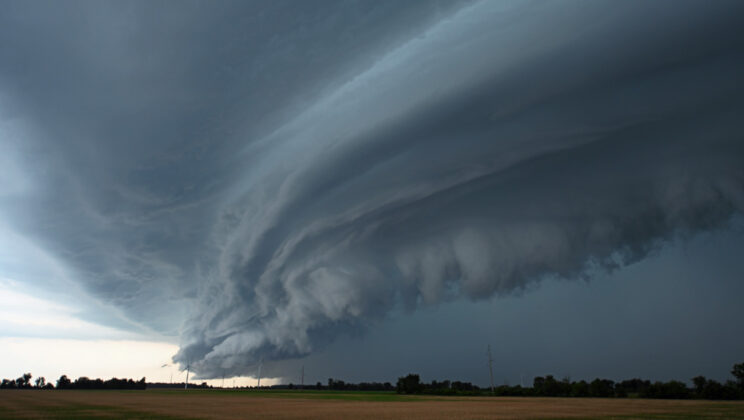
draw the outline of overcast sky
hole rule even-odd
[[[422,1],[0,2],[0,305],[0,375],[19,376],[33,361],[23,349],[58,345],[53,361],[38,368],[95,377],[91,364],[64,364],[98,345],[121,351],[121,363],[99,374],[166,379],[161,364],[191,368],[199,379],[255,375],[260,364],[264,375],[294,382],[303,363],[310,382],[335,377],[350,381],[389,381],[413,371],[427,380],[447,378],[487,383],[486,346],[492,345],[498,381],[515,384],[546,373],[578,379],[640,377],[685,380],[698,374],[726,380],[731,364],[744,361],[743,285],[744,216],[744,3],[737,1]]]

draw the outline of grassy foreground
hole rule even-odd
[[[744,419],[744,402],[728,402],[626,399],[483,397],[428,397],[406,396],[383,392],[299,391],[193,390],[103,391],[75,391],[1,390],[0,395],[0,419],[34,419],[39,418],[62,419],[118,418],[159,419],[196,418],[209,419],[213,418],[332,419],[441,419],[560,418],[691,419],[693,418]]]

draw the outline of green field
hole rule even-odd
[[[234,389],[201,389],[197,390],[188,390],[184,392],[197,392],[206,395],[214,394],[217,395],[238,395],[244,397],[277,398],[322,399],[356,401],[399,401],[430,400],[445,399],[448,397],[403,395],[388,391],[345,391],[323,390],[274,390]],[[174,395],[180,395],[185,391],[181,389],[152,389],[144,392],[155,394]]]

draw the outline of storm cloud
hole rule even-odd
[[[48,251],[87,292],[121,310],[128,320],[156,331],[181,334],[181,349],[174,359],[206,379],[230,374],[255,374],[259,363],[303,357],[323,347],[344,332],[366,330],[398,308],[408,310],[459,299],[484,299],[517,291],[546,278],[584,278],[597,269],[611,270],[641,260],[663,244],[725,225],[744,210],[744,5],[740,2],[483,2],[414,2],[130,3],[5,3],[0,18],[0,149],[9,163],[0,176],[0,217]],[[264,374],[283,376],[282,363],[275,363]]]

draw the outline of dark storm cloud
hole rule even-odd
[[[411,308],[462,297],[481,299],[518,290],[547,276],[577,277],[598,266],[611,269],[641,259],[661,243],[722,225],[744,208],[743,90],[744,6],[737,2],[592,2],[485,2],[463,4],[299,3],[243,4],[84,3],[79,7],[10,3],[0,19],[3,61],[0,65],[1,111],[21,122],[29,141],[5,147],[22,156],[17,177],[28,171],[39,185],[1,195],[3,216],[47,247],[75,271],[88,290],[124,309],[131,318],[164,332],[178,327],[185,316],[178,362],[189,363],[202,377],[254,373],[258,362],[299,357],[316,350],[343,331],[363,329],[396,308]],[[276,363],[268,375],[283,375]]]
[[[54,251],[94,293],[129,310],[130,317],[175,332],[184,318],[180,297],[193,296],[202,277],[201,266],[213,264],[214,255],[204,253],[210,233],[222,210],[216,200],[241,172],[246,163],[226,160],[237,148],[246,146],[304,106],[321,92],[340,84],[374,61],[375,57],[457,6],[457,2],[423,4],[424,8],[404,7],[393,2],[356,5],[350,3],[226,2],[219,3],[183,2],[177,6],[161,2],[118,3],[110,2],[45,3],[5,2],[0,17],[0,105],[3,120],[4,184],[16,186],[2,195],[2,210],[18,229]]]

